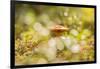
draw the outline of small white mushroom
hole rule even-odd
[[[36,31],[40,34],[44,36],[50,35],[48,34],[50,33],[49,30],[44,27],[39,23],[35,23],[33,27],[35,30]]]
[[[56,42],[55,38],[51,38],[48,42],[49,49],[48,47],[47,51],[45,55],[47,56],[48,60],[52,60],[56,58],[57,49],[56,46]]]
[[[80,47],[77,43],[75,46],[74,44],[71,48],[71,50],[73,53],[77,53],[80,52]]]
[[[72,41],[70,37],[65,38],[67,37],[60,37],[63,39],[64,45],[65,43],[66,48],[70,49],[72,42]]]
[[[64,48],[63,40],[60,38],[56,37],[56,45],[58,50],[63,50]]]
[[[73,29],[69,32],[73,35],[76,36],[79,34],[77,30]]]

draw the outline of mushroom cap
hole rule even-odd
[[[59,33],[64,32],[68,30],[68,28],[61,25],[54,25],[50,30],[53,32]]]

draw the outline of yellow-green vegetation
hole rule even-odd
[[[90,61],[94,61],[94,9],[92,8],[84,8],[72,7],[52,6],[34,5],[20,4],[16,4],[15,25],[15,64],[18,65],[25,65],[36,64],[40,64],[59,63],[64,63],[77,62]]]

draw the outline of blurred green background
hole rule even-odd
[[[20,4],[16,4],[15,9],[15,44],[16,64],[29,64],[46,63],[52,63],[54,60],[56,63],[56,60],[60,62],[64,61],[66,62],[89,61],[93,61],[94,59],[94,8],[90,8],[76,7],[72,7],[54,6],[38,5]],[[57,57],[53,60],[50,59],[53,57],[49,58],[47,54],[46,56],[41,54],[42,53],[34,53],[34,48],[38,46],[40,46],[39,52],[42,48],[40,47],[43,47],[42,44],[46,44],[51,38],[56,38],[52,36],[52,32],[50,30],[51,26],[52,27],[56,25],[60,25],[68,28],[68,31],[64,32],[63,32],[61,36],[67,39],[67,37],[70,38],[69,40],[65,42],[63,39],[62,43],[62,46],[60,46],[62,49],[63,45],[64,47],[64,49],[60,50],[59,48],[55,51],[58,52],[54,55],[52,55]],[[81,52],[73,53],[79,48]],[[70,42],[72,43],[68,46],[68,42],[69,44]],[[58,45],[61,45],[59,42],[58,43]],[[56,40],[60,40],[62,39],[58,39]],[[76,47],[74,46],[72,45],[76,45]],[[68,48],[69,46],[72,48]],[[60,58],[61,60],[57,59]],[[67,48],[65,48],[66,47],[67,45]],[[51,52],[53,49],[50,51]],[[58,38],[60,38],[59,36]],[[46,49],[48,49],[47,47]],[[73,51],[74,49],[75,51]],[[76,48],[73,48],[74,47]]]

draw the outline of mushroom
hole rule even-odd
[[[51,32],[56,36],[61,36],[62,33],[69,30],[68,29],[68,28],[61,25],[54,25],[54,26],[50,28]]]
[[[68,30],[68,28],[61,25],[55,25],[50,29],[52,34],[54,35],[54,39],[56,40],[56,45],[57,49],[61,51],[62,50],[64,49],[64,46],[60,37],[61,35],[62,37],[63,32],[64,32]],[[51,44],[52,44],[52,43],[51,42]]]

